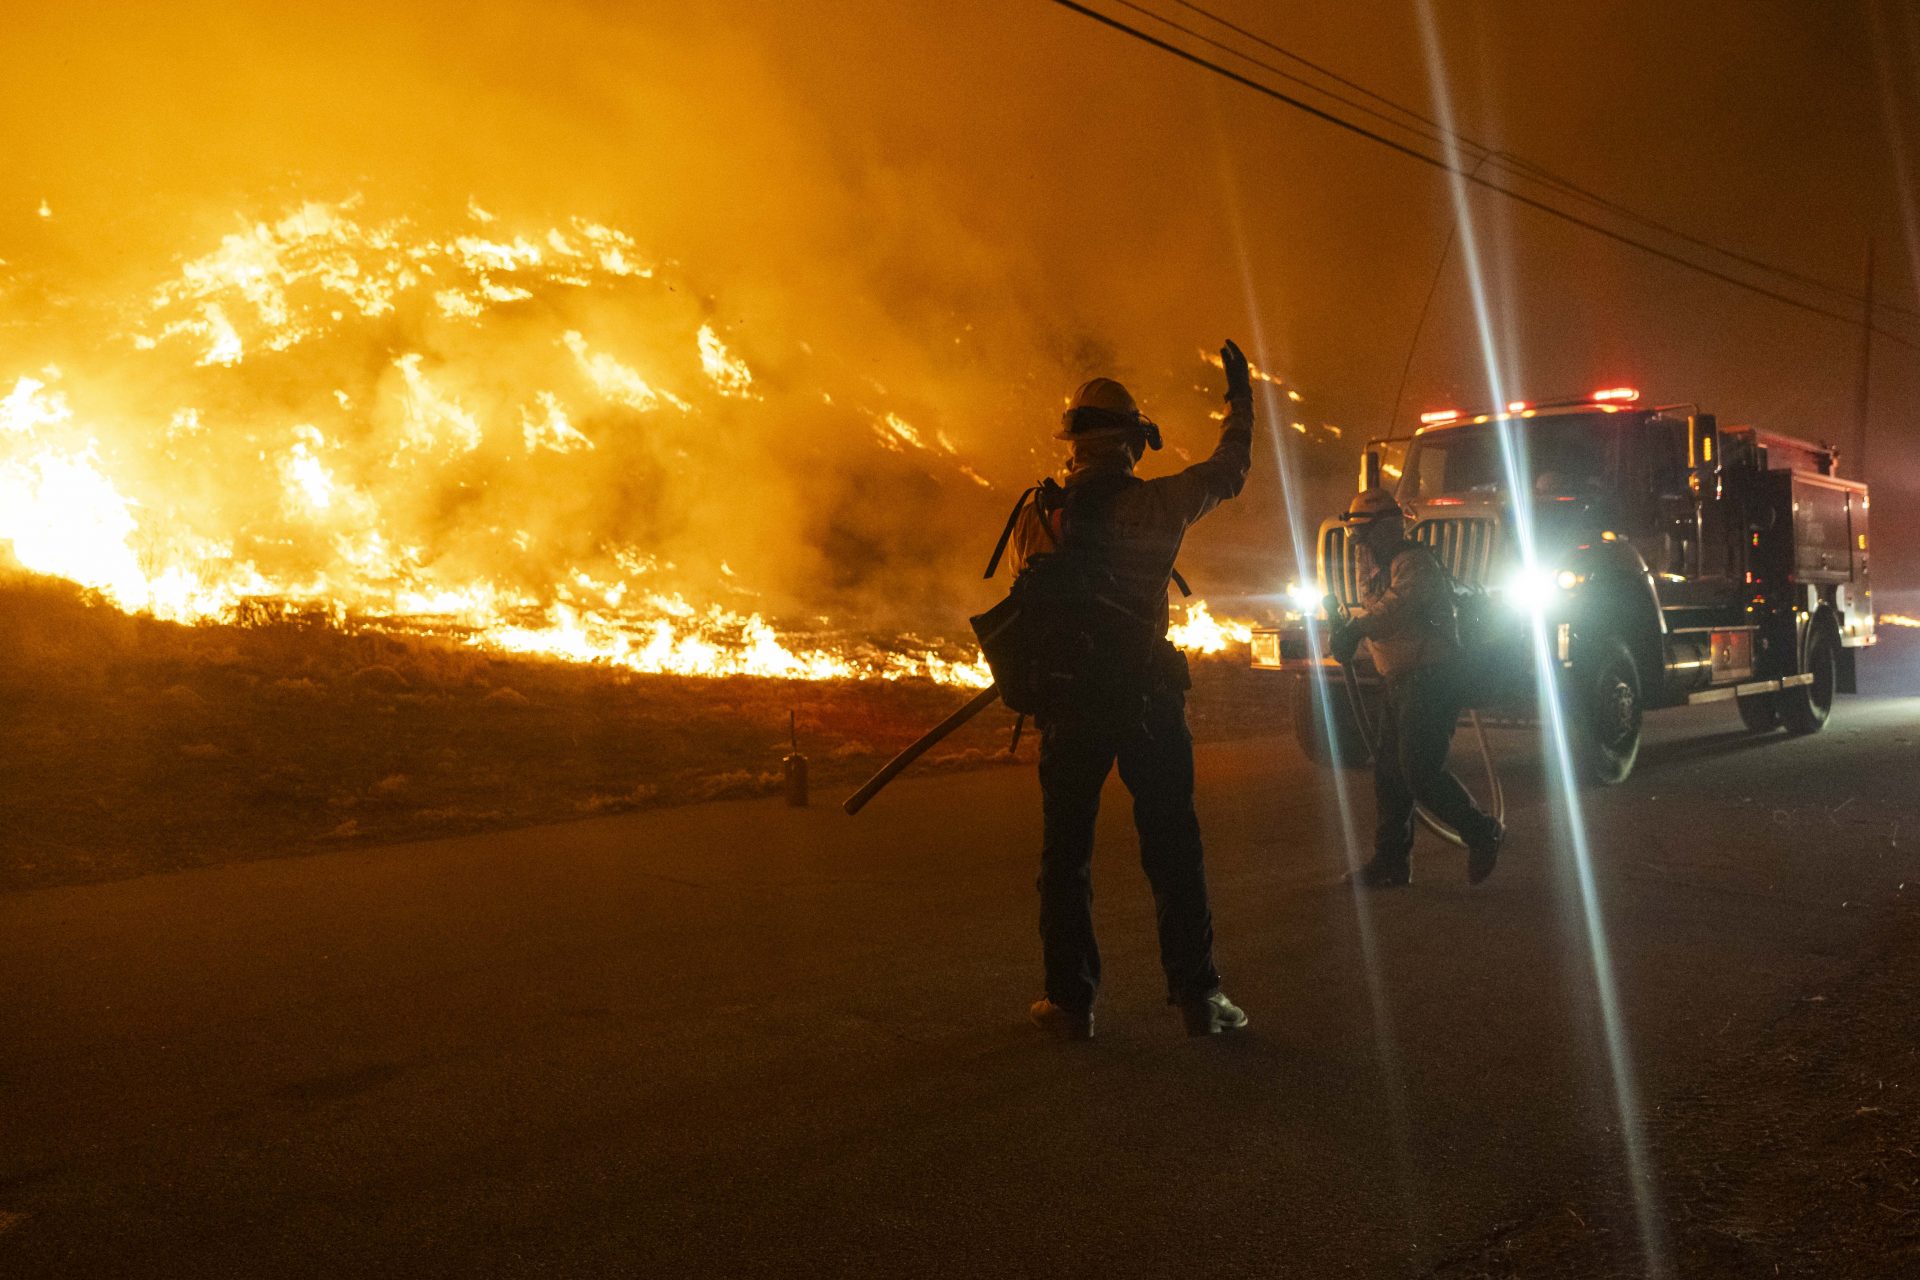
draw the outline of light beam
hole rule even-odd
[[[1669,1275],[1665,1238],[1651,1166],[1647,1155],[1632,1057],[1614,977],[1607,932],[1597,890],[1557,676],[1558,665],[1539,606],[1528,609],[1544,749],[1548,755],[1551,791],[1562,807],[1572,853],[1580,911],[1599,1004],[1608,1063],[1642,1250],[1650,1277]],[[1449,140],[1450,189],[1488,391],[1486,402],[1497,405],[1510,402],[1501,354],[1502,344],[1493,316],[1472,212],[1457,150]],[[1524,439],[1505,416],[1494,419],[1511,500],[1512,526],[1522,579],[1534,582],[1542,577],[1529,496]],[[1417,5],[1436,113],[1444,135],[1453,137],[1454,125],[1448,76],[1430,0]]]

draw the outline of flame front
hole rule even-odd
[[[1185,652],[1203,654],[1220,654],[1232,647],[1249,645],[1252,637],[1253,624],[1247,621],[1214,618],[1206,601],[1196,599],[1186,605],[1183,618],[1170,626],[1168,634],[1170,640]]]
[[[918,677],[977,688],[991,681],[984,662],[915,636],[851,637],[826,618],[803,630],[777,628],[756,603],[755,584],[722,559],[678,564],[643,539],[609,530],[581,494],[581,466],[675,474],[703,463],[699,447],[728,415],[766,413],[761,378],[712,313],[686,317],[687,294],[664,286],[630,234],[588,219],[510,233],[474,205],[453,234],[429,235],[405,219],[372,220],[356,200],[308,204],[225,237],[213,251],[185,259],[120,326],[105,359],[86,349],[14,376],[0,403],[0,540],[24,568],[82,583],[119,608],[189,624],[294,613],[447,636],[488,649],[662,673],[820,679]],[[877,443],[935,475],[993,487],[952,438],[860,396],[883,388],[815,391],[821,404],[850,400]],[[1247,640],[1248,624],[1218,621],[1197,601],[1172,633],[1176,644],[1208,654]],[[371,359],[369,333],[386,349]]]

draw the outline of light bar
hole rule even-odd
[[[1619,402],[1634,402],[1639,399],[1640,393],[1637,389],[1629,387],[1616,387],[1594,391],[1591,396],[1591,400],[1596,403]]]
[[[1522,413],[1530,407],[1530,403],[1523,400],[1509,401],[1506,407],[1507,413],[1514,414]]]
[[[1427,412],[1420,415],[1420,420],[1423,424],[1432,425],[1451,421],[1460,417],[1463,412],[1457,409],[1448,409]]]

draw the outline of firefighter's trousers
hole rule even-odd
[[[1455,728],[1464,703],[1461,672],[1452,663],[1425,667],[1388,678],[1376,737],[1374,765],[1377,812],[1375,862],[1382,867],[1405,867],[1414,843],[1416,802],[1473,844],[1489,838],[1497,828],[1496,820],[1480,809],[1446,764]]]
[[[1047,997],[1062,1008],[1090,1010],[1102,976],[1092,919],[1091,863],[1096,821],[1104,781],[1115,765],[1132,795],[1142,863],[1154,895],[1160,950],[1171,1003],[1203,998],[1220,989],[1212,957],[1213,933],[1194,798],[1193,748],[1180,691],[1164,691],[1148,700],[1146,715],[1118,725],[1093,717],[1064,714],[1040,717],[1039,775],[1042,789],[1044,832],[1038,888]]]

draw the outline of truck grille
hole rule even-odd
[[[1411,539],[1431,547],[1440,563],[1462,581],[1483,584],[1487,581],[1498,547],[1498,525],[1494,519],[1479,517],[1454,517],[1422,520],[1410,530]],[[1321,579],[1342,604],[1351,605],[1359,600],[1359,574],[1356,545],[1349,539],[1347,527],[1337,522],[1330,522],[1321,530]]]
[[[1342,605],[1352,606],[1359,598],[1356,549],[1349,538],[1347,527],[1337,522],[1329,522],[1323,529],[1321,539],[1321,580]]]
[[[1411,531],[1412,538],[1431,547],[1439,560],[1455,577],[1465,582],[1485,585],[1487,581],[1497,547],[1498,526],[1493,519],[1474,517],[1452,517],[1422,520]]]

